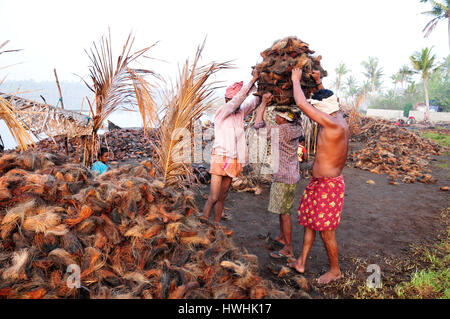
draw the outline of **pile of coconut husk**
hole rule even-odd
[[[128,129],[115,129],[100,136],[101,143],[109,150],[110,156],[110,160],[118,161],[137,160],[142,160],[154,156],[152,140],[154,136],[152,131],[145,135],[144,129]],[[83,157],[82,152],[82,137],[76,137],[68,140],[66,145],[66,136],[54,136],[56,137],[43,139],[37,143],[36,150],[55,154],[65,154],[70,157],[74,162],[81,162]]]
[[[301,86],[308,99],[317,88],[317,84],[311,76],[313,70],[319,70],[321,73],[321,77],[327,76],[327,72],[321,67],[321,56],[312,56],[315,52],[310,49],[308,44],[295,37],[287,37],[275,42],[272,46],[261,53],[263,61],[254,68],[259,72],[258,85],[258,89],[256,95],[260,96],[269,91],[273,96],[272,103],[280,106],[282,105],[286,106],[295,105],[295,101],[293,97],[291,74],[292,69],[297,67],[303,70]]]
[[[396,126],[385,120],[362,117],[351,116],[349,120],[351,124],[353,134],[351,138],[353,141],[363,143],[364,147],[359,150],[354,152],[349,155],[349,165],[355,167],[370,171],[377,174],[389,174],[392,185],[397,180],[407,183],[421,182],[424,183],[434,183],[437,181],[431,174],[431,169],[430,162],[433,155],[440,155],[443,149],[439,144],[433,141],[422,137],[418,134]]]
[[[232,189],[233,189],[239,192],[251,192],[255,194],[256,195],[260,195],[262,192],[262,187],[253,179],[243,174],[240,174],[239,176],[233,179],[231,185]]]
[[[90,174],[88,170],[79,164],[69,164],[67,158],[46,153],[29,152],[21,154],[12,153],[1,156],[0,162],[0,298],[265,298],[289,298],[288,294],[273,288],[272,283],[262,279],[258,274],[257,257],[235,247],[223,228],[201,223],[197,217],[193,193],[187,190],[177,191],[166,186],[163,181],[155,177],[152,163],[148,161],[133,165],[128,164],[97,177]],[[80,289],[76,287],[76,271],[79,266]]]

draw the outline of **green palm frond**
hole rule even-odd
[[[432,0],[421,0],[422,3],[431,3],[432,9],[428,11],[422,12],[422,14],[435,17],[429,21],[421,32],[425,32],[424,38],[429,36],[433,32],[437,25],[440,21],[446,19],[450,19],[450,0],[445,0],[444,3]],[[449,42],[450,40],[450,32],[449,34]],[[449,44],[450,46],[450,41]]]
[[[426,79],[431,72],[438,70],[439,66],[435,64],[436,56],[431,53],[432,48],[425,48],[420,51],[416,51],[410,58],[414,69],[417,73],[421,73],[423,79]]]

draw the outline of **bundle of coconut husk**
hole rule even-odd
[[[363,143],[364,147],[359,150],[354,152],[349,155],[349,165],[355,167],[370,171],[377,174],[388,174],[393,184],[396,180],[400,180],[405,183],[421,182],[424,183],[435,183],[436,179],[431,174],[431,167],[430,162],[433,155],[440,155],[443,149],[439,144],[433,141],[422,137],[418,134],[396,126],[385,120],[362,117],[351,116],[352,128],[353,133],[352,140]]]
[[[146,135],[143,128],[139,129],[116,129],[107,132],[100,136],[101,143],[109,150],[110,156],[110,160],[116,161],[141,160],[154,156],[153,151],[154,147],[151,141],[154,137],[153,130]],[[36,150],[55,154],[65,154],[70,157],[73,161],[78,162],[82,161],[83,155],[82,141],[83,137],[76,137],[66,141],[66,136],[55,136],[55,137],[43,139],[37,143]]]
[[[166,186],[163,181],[154,176],[153,164],[148,161],[133,165],[129,164],[107,172],[98,177],[90,174],[89,170],[78,164],[70,164],[65,157],[44,153],[27,152],[22,154],[12,153],[0,157],[0,298],[265,298],[289,298],[288,294],[273,287],[271,282],[263,280],[258,274],[257,257],[235,246],[222,228],[201,223],[195,214],[196,210],[192,191],[176,190]],[[78,267],[79,287],[75,271]]]
[[[272,46],[261,53],[263,61],[254,68],[259,72],[258,85],[258,89],[256,95],[260,96],[269,91],[273,96],[272,103],[281,106],[288,106],[295,105],[295,101],[293,97],[291,74],[292,69],[297,67],[303,70],[301,85],[306,97],[309,99],[313,92],[317,90],[317,84],[311,76],[313,70],[317,70],[321,72],[321,78],[327,76],[327,72],[321,67],[321,56],[312,56],[315,52],[310,49],[308,44],[295,37],[287,37],[275,42]]]

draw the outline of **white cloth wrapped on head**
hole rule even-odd
[[[331,114],[340,110],[340,107],[335,94],[333,94],[333,95],[325,99],[321,100],[322,101],[312,99],[308,99],[308,102],[321,111],[327,113],[327,114]]]
[[[285,119],[290,122],[293,122],[295,118],[295,114],[291,112],[285,111],[287,112],[277,111],[276,114],[281,117]]]

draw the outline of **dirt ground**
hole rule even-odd
[[[449,207],[449,192],[440,191],[440,186],[450,186],[450,172],[448,165],[450,156],[438,156],[432,164],[434,177],[438,179],[437,184],[421,184],[423,183],[390,185],[386,175],[379,175],[358,169],[346,167],[343,172],[346,185],[346,191],[342,221],[336,232],[339,247],[340,265],[344,274],[351,274],[356,272],[355,260],[365,264],[378,264],[381,268],[382,277],[384,268],[389,267],[386,263],[386,258],[410,259],[409,250],[411,244],[419,245],[433,242],[442,228],[441,212],[443,208]],[[279,217],[267,212],[270,185],[263,185],[262,195],[255,195],[251,193],[230,192],[225,205],[225,212],[231,217],[221,223],[234,230],[233,239],[235,244],[258,256],[261,276],[282,285],[284,281],[279,279],[268,269],[276,265],[285,265],[285,261],[275,260],[269,256],[270,246],[264,238],[269,233],[273,239],[279,232]],[[319,236],[317,236],[309,257],[305,276],[310,283],[329,268],[325,248]],[[300,199],[309,179],[302,179],[296,191],[296,198],[292,212],[294,255],[297,257],[301,251],[303,227],[298,225],[296,217]],[[210,186],[203,185],[197,197],[198,208],[202,210]],[[321,289],[314,289],[314,284],[310,295],[317,298],[326,296]],[[376,184],[366,184],[370,178]],[[337,295],[345,296],[344,292],[337,291]],[[442,167],[442,163],[446,163],[447,167]]]

